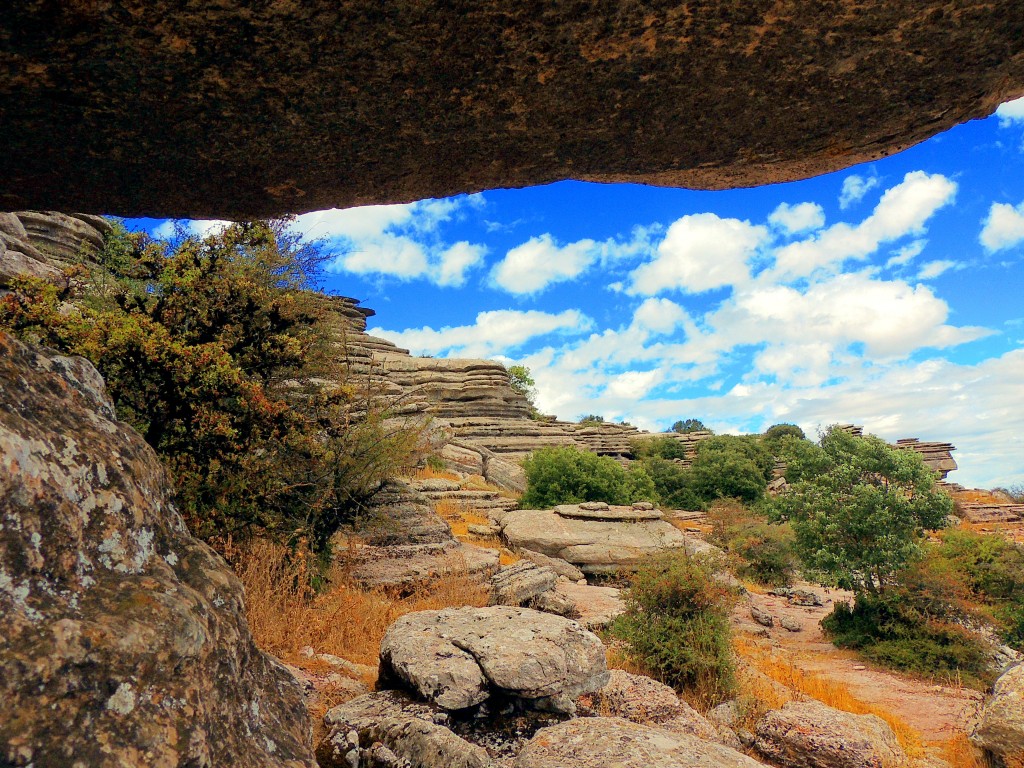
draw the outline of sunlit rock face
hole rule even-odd
[[[771,183],[818,174],[892,153],[967,119],[989,114],[1000,101],[1024,94],[1024,19],[1015,0],[830,0],[818,3],[778,0],[668,2],[611,0],[588,3],[396,2],[333,0],[210,3],[24,0],[4,9],[0,31],[0,209],[34,208],[201,217],[242,217],[440,196],[492,187],[534,184],[566,178],[719,188]]]
[[[241,585],[221,557],[190,536],[171,502],[167,477],[155,453],[136,432],[117,420],[98,373],[88,362],[25,346],[0,332],[0,765],[72,768],[154,767],[243,765],[258,768],[313,768],[310,727],[299,684],[280,664],[256,648],[246,623]]]

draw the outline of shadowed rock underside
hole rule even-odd
[[[377,3],[370,0],[182,3],[165,0],[82,0],[71,3],[29,0],[4,8],[0,33],[0,209],[43,208],[126,214],[239,217],[433,197],[502,186],[521,186],[567,178],[717,188],[773,183],[819,174],[898,151],[960,122],[989,114],[999,102],[1024,93],[1024,17],[1013,0],[930,0],[690,2],[606,0],[590,3]]]

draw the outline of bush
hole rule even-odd
[[[822,620],[821,624],[826,633],[838,647],[856,650],[869,659],[883,665],[935,679],[958,679],[976,687],[985,687],[994,680],[985,647],[977,635],[960,626],[930,617],[917,606],[911,594],[891,592],[881,596],[862,594],[857,596],[853,606],[846,602],[837,603],[832,612]]]
[[[318,256],[286,234],[283,225],[264,222],[236,223],[202,240],[189,236],[171,244],[117,227],[95,258],[101,268],[74,267],[62,289],[38,280],[21,280],[0,301],[0,324],[22,338],[88,358],[103,375],[119,416],[139,431],[170,469],[177,504],[193,533],[226,552],[227,543],[260,534],[294,544],[304,539],[320,556],[327,553],[330,537],[341,524],[354,518],[385,478],[409,463],[416,448],[415,434],[389,424],[386,412],[345,382],[340,362],[333,357],[316,294],[306,289]],[[333,379],[333,387],[313,387],[292,397],[296,380]]]
[[[652,481],[659,506],[668,509],[677,509],[694,511],[703,509],[705,505],[703,499],[693,490],[690,471],[674,462],[659,458],[646,458],[640,464]]]
[[[627,656],[667,684],[679,690],[690,689],[706,702],[712,704],[727,698],[734,688],[734,672],[728,616],[733,599],[732,591],[714,576],[721,564],[714,559],[677,552],[662,555],[636,572],[627,596],[627,609],[613,624],[609,632],[625,644]]]
[[[786,423],[782,423],[771,426],[767,429],[764,434],[765,441],[774,441],[784,437],[794,437],[798,439],[805,439],[806,436],[802,428],[794,424]]]
[[[673,423],[668,431],[682,434],[700,431],[710,431],[699,419],[690,418],[683,420],[679,420]]]
[[[678,440],[664,436],[647,437],[635,438],[630,441],[630,449],[634,456],[639,459],[649,458],[672,459],[686,459],[686,445]]]
[[[691,468],[691,481],[694,492],[700,497],[709,501],[720,498],[736,498],[749,503],[755,502],[763,496],[774,467],[774,459],[755,436],[718,436],[701,441],[697,447],[697,453]]]
[[[735,502],[722,501],[712,505],[708,515],[712,525],[711,541],[739,558],[736,568],[737,576],[768,586],[787,586],[792,583],[796,573],[797,559],[794,547],[794,535],[790,525],[774,523]]]
[[[526,508],[548,508],[558,504],[567,504],[591,501],[603,501],[610,504],[630,504],[636,501],[657,501],[653,481],[641,465],[635,465],[628,471],[614,459],[568,446],[544,448],[534,452],[524,463],[528,487],[519,505]]]

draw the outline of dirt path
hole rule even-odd
[[[777,653],[801,670],[827,678],[844,686],[858,699],[886,709],[920,732],[925,741],[940,741],[970,730],[974,724],[983,695],[979,692],[951,685],[939,685],[878,668],[848,652],[839,650],[824,637],[818,622],[832,610],[833,600],[849,599],[850,595],[836,590],[829,591],[807,584],[797,584],[799,588],[813,591],[821,597],[824,605],[819,607],[805,607],[791,604],[785,597],[749,593],[749,600],[740,603],[733,615],[734,628],[762,648]],[[767,629],[751,619],[752,605],[773,616],[775,626]],[[780,625],[784,617],[800,625],[800,632],[788,631]]]

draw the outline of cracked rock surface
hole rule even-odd
[[[574,711],[573,697],[602,688],[609,679],[603,646],[599,638],[572,620],[524,608],[498,606],[417,612],[403,616],[390,627],[381,643],[381,677],[386,685],[408,687],[426,699],[450,711],[482,704],[494,695],[512,698],[534,708],[570,713]]]

